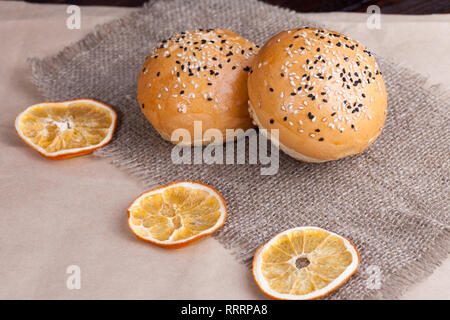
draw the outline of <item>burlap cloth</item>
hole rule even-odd
[[[174,165],[171,160],[171,145],[161,139],[141,113],[135,98],[137,75],[146,56],[159,41],[181,30],[219,27],[232,30],[260,44],[281,30],[306,25],[327,26],[319,21],[307,21],[297,13],[255,1],[185,0],[152,1],[141,9],[123,18],[99,27],[81,41],[48,58],[30,60],[34,81],[46,99],[53,100],[87,97],[98,99],[111,105],[118,111],[120,118],[118,128],[112,143],[95,153],[101,157],[110,157],[113,163],[134,175],[150,187],[176,180],[198,180],[215,186],[223,195],[229,208],[228,220],[222,229],[214,235],[225,247],[231,249],[240,261],[248,263],[257,247],[276,233],[290,227],[306,225],[320,226],[350,238],[358,248],[361,256],[361,270],[373,266],[380,268],[382,285],[379,290],[371,290],[367,284],[368,273],[359,271],[343,286],[326,298],[354,299],[367,298],[396,298],[406,287],[427,275],[448,256],[450,238],[448,209],[449,93],[435,86],[428,86],[425,77],[397,65],[382,56],[377,58],[384,75],[389,97],[389,110],[385,129],[375,144],[362,154],[338,161],[321,164],[300,163],[281,153],[279,173],[273,176],[261,176],[258,165]]]

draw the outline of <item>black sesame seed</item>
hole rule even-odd
[[[287,121],[287,117],[285,116],[283,119],[283,121]]]
[[[320,132],[320,129],[315,129],[315,132]]]
[[[141,106],[144,110],[145,106],[143,103]]]
[[[320,139],[319,137],[319,141],[322,141],[320,142],[324,141],[324,139],[322,136]]]
[[[160,76],[160,72],[157,72],[156,76],[157,75],[158,78]]]
[[[274,90],[273,88],[269,88],[269,89],[272,93]]]

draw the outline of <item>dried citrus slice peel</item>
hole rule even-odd
[[[15,123],[16,131],[23,140],[34,149],[44,156],[50,159],[63,159],[91,153],[96,149],[106,145],[111,139],[115,129],[117,118],[116,112],[110,106],[94,100],[88,99],[79,99],[75,100],[56,102],[44,102],[30,106],[17,116]]]
[[[276,299],[297,300],[305,300],[316,299],[329,293],[337,288],[356,272],[360,261],[357,249],[349,240],[336,234],[317,227],[299,227],[287,230],[277,235],[259,248],[255,254],[253,262],[253,275],[256,282],[262,291],[269,296]]]
[[[128,224],[135,235],[140,239],[163,247],[174,248],[180,248],[204,236],[211,234],[220,228],[226,220],[227,212],[225,201],[215,188],[198,182],[182,181],[169,184],[144,193],[133,202],[128,209]]]

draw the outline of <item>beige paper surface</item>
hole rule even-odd
[[[59,299],[122,298],[167,299],[174,298],[197,299],[253,299],[264,298],[254,284],[248,269],[241,265],[214,239],[208,238],[182,250],[168,251],[137,241],[126,226],[126,208],[135,196],[143,191],[139,184],[105,161],[89,156],[63,161],[51,161],[42,157],[25,145],[16,135],[13,125],[15,116],[25,107],[42,99],[31,83],[26,58],[32,56],[44,56],[56,52],[91,31],[94,25],[105,22],[133,9],[82,7],[82,30],[67,30],[66,25],[66,6],[34,5],[17,2],[1,2],[0,7],[0,39],[3,49],[0,55],[0,96],[2,100],[2,109],[0,142],[2,153],[0,157],[0,282],[0,298],[55,298]],[[450,46],[447,40],[450,17],[445,15],[415,17],[383,16],[381,30],[371,31],[365,28],[365,17],[357,14],[324,14],[330,26],[338,26],[356,39],[364,39],[364,43],[381,55],[388,56],[430,77],[433,83],[449,83],[450,66],[445,62]],[[449,259],[427,280],[414,286],[405,294],[406,298],[450,298]],[[66,289],[66,267],[77,264],[81,269],[81,290]]]

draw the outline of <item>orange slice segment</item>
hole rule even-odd
[[[275,299],[298,300],[306,300],[319,298],[333,291],[345,282],[350,276],[354,274],[359,266],[360,260],[357,249],[348,239],[323,229],[315,227],[300,227],[287,230],[277,235],[259,248],[255,254],[253,262],[253,275],[257,284],[264,293]]]
[[[88,99],[79,99],[75,100],[56,102],[45,102],[30,106],[17,116],[15,123],[16,131],[23,140],[34,149],[44,156],[50,159],[64,159],[86,154],[91,153],[96,149],[106,145],[111,139],[115,129],[117,118],[117,114],[110,106],[94,100]]]
[[[226,220],[227,210],[224,200],[217,190],[210,186],[198,182],[182,181],[169,184],[144,193],[134,200],[128,209],[128,224],[135,235],[140,239],[163,247],[174,248],[182,247],[204,236],[211,234],[220,228]]]

